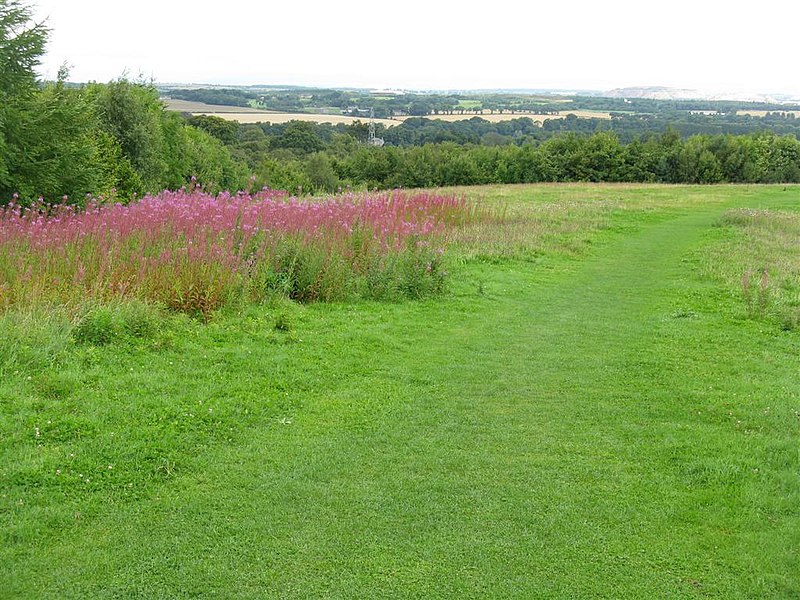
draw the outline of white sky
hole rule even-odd
[[[474,2],[404,0],[395,2],[293,0],[218,1],[27,0],[39,18],[47,17],[52,33],[41,73],[53,78],[60,64],[69,63],[72,81],[107,81],[123,74],[151,76],[160,83],[284,84],[427,89],[531,88],[596,89],[648,85],[732,92],[790,93],[800,97],[800,40],[797,33],[800,20],[800,0],[750,2],[741,7],[730,0],[606,0]]]

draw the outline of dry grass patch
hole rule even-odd
[[[299,113],[273,113],[253,111],[251,112],[204,112],[192,113],[196,115],[216,116],[228,120],[248,124],[266,122],[274,124],[281,124],[293,121],[303,121],[317,123],[329,123],[335,125],[340,123],[349,124],[368,121],[370,119],[338,115],[334,115]],[[400,120],[380,119],[374,119],[374,123],[380,123],[387,127],[393,127],[401,124]]]
[[[543,254],[550,253],[571,256],[578,256],[583,253],[596,233],[609,227],[609,214],[614,208],[614,201],[602,201],[590,203],[576,201],[557,203],[512,204],[497,210],[493,217],[470,223],[452,232],[452,243],[464,259],[490,260],[517,259],[532,260]]]
[[[687,187],[676,202],[675,186],[620,184],[589,185],[578,184],[551,184],[487,186],[480,189],[480,196],[476,196],[475,188],[448,188],[448,193],[469,196],[484,209],[485,218],[474,221],[451,233],[455,247],[464,259],[493,260],[517,259],[534,260],[541,255],[550,254],[577,257],[585,253],[603,231],[623,227],[620,215],[636,211],[643,220],[653,213],[678,208],[692,194]],[[636,226],[629,218],[626,227]]]
[[[365,118],[340,115],[278,112],[237,106],[214,105],[183,100],[165,99],[166,109],[198,115],[212,116],[247,124],[266,122],[281,124],[296,120],[318,123],[351,124],[357,121],[364,122]],[[441,115],[428,115],[424,118],[453,122],[470,119],[477,116],[489,122],[496,123],[525,117],[539,123],[552,119],[562,119],[571,114],[581,118],[611,119],[610,112],[586,110],[569,110],[553,115],[547,115],[505,111],[501,113],[490,114],[487,109],[480,114],[473,113]],[[382,124],[386,127],[393,127],[412,117],[404,116],[391,119],[373,119],[377,123]]]

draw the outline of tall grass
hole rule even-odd
[[[718,224],[727,229],[727,235],[712,252],[707,270],[710,274],[724,281],[741,296],[748,318],[771,318],[777,320],[784,329],[796,329],[800,324],[800,220],[800,213],[794,211],[754,209],[737,209],[726,212]]]
[[[59,312],[32,309],[25,311],[16,311],[0,316],[0,377],[40,371],[56,363],[69,347],[71,342],[71,323]]]
[[[259,300],[277,293],[302,301],[342,299],[355,294],[368,297],[423,296],[440,291],[446,274],[441,260],[448,228],[475,219],[474,209],[462,198],[431,193],[346,194],[306,202],[277,191],[211,195],[197,188],[150,195],[130,205],[110,205],[89,199],[81,209],[66,205],[22,207],[13,203],[0,210],[0,309],[58,304],[76,306],[88,299],[102,302],[126,297],[157,302],[173,309],[207,316],[222,305],[237,299]]]

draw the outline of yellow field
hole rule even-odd
[[[737,111],[736,115],[740,116],[747,115],[757,117],[764,117],[769,112],[781,112],[789,114],[794,114],[795,117],[800,117],[800,111],[775,111],[753,110],[746,110],[742,111]]]
[[[336,124],[341,123],[350,124],[356,121],[366,122],[369,118],[362,118],[339,115],[312,114],[302,113],[285,113],[242,107],[204,104],[204,103],[170,99],[165,101],[166,109],[199,115],[216,116],[228,120],[246,123],[269,122],[275,124],[280,124],[295,120]],[[380,123],[388,127],[399,125],[401,121],[385,119],[375,119],[375,123]]]
[[[339,115],[310,114],[306,113],[284,113],[259,111],[251,112],[198,112],[192,114],[199,115],[207,115],[216,116],[224,119],[247,123],[268,122],[274,124],[280,124],[292,121],[305,121],[317,123],[328,123],[335,124],[342,123],[349,124],[359,121],[363,123],[369,121],[368,117],[354,117]],[[374,119],[375,123],[380,123],[388,127],[399,125],[402,121],[385,119]]]

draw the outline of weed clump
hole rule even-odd
[[[14,312],[0,316],[0,376],[24,373],[34,373],[42,371],[53,365],[64,355],[71,343],[71,327],[67,318],[57,311],[48,311],[35,309],[29,312]]]
[[[761,269],[757,284],[753,284],[753,272],[749,270],[745,271],[742,280],[742,291],[747,309],[748,316],[751,318],[764,318],[767,314],[768,310],[772,304],[769,283],[769,273],[767,269]]]
[[[78,343],[103,346],[118,340],[152,339],[159,330],[163,317],[158,308],[142,301],[131,300],[123,302],[119,301],[91,307],[80,316],[72,332],[73,337]]]

